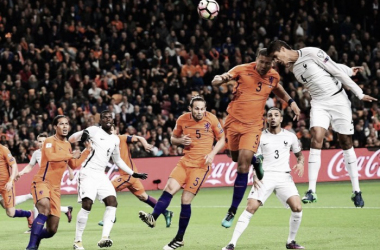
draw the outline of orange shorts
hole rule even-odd
[[[181,186],[185,185],[184,191],[185,190],[192,193],[196,195],[203,183],[208,177],[210,174],[210,166],[200,167],[187,167],[185,163],[181,161],[180,161],[172,171],[169,177],[170,178],[174,178]]]
[[[61,207],[60,196],[61,194],[59,189],[52,187],[49,183],[42,181],[38,182],[33,182],[31,187],[31,191],[34,201],[35,204],[40,200],[43,198],[48,198],[50,201],[50,215],[53,215],[57,217],[60,217],[61,212],[60,205]]]
[[[5,183],[0,183],[0,193],[3,199],[4,204],[4,208],[10,208],[15,207],[15,195],[16,197],[15,189],[15,185],[13,181],[13,184],[12,189],[8,191],[5,188],[5,186],[7,182],[3,182]]]
[[[228,115],[225,123],[224,128],[226,136],[226,140],[228,147],[230,151],[237,151],[241,149],[244,149],[252,151],[255,153],[257,152],[264,123],[261,120],[254,124],[249,124],[243,123],[234,118],[230,115]]]
[[[132,177],[133,176],[127,175],[122,175],[113,180],[112,183],[116,191],[121,191],[126,188],[128,188],[133,194],[137,196],[142,195],[145,191],[145,190],[140,180]]]

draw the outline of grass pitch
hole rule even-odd
[[[317,185],[318,203],[303,205],[303,217],[296,241],[308,249],[379,249],[380,221],[380,181],[361,181],[361,187],[366,206],[362,209],[355,208],[350,199],[352,185],[348,182],[334,183],[320,183]],[[173,222],[171,228],[166,228],[164,219],[160,217],[154,229],[148,228],[138,217],[138,210],[150,212],[153,210],[129,193],[118,193],[119,206],[117,212],[117,221],[111,233],[111,238],[115,244],[109,249],[120,250],[130,249],[139,250],[159,250],[176,235],[180,210],[180,193],[174,197],[169,208],[174,212]],[[226,188],[203,188],[194,200],[192,206],[192,216],[185,237],[185,247],[179,249],[219,250],[227,244],[231,238],[237,219],[245,207],[245,199],[241,204],[233,225],[230,229],[221,228],[221,221],[224,217],[230,204],[232,196],[232,187]],[[290,210],[284,208],[273,194],[263,207],[259,209],[252,219],[250,224],[238,242],[236,250],[269,249],[284,249],[288,234],[288,229]],[[58,232],[53,238],[42,240],[39,250],[64,250],[71,249],[75,233],[76,216],[80,208],[75,195],[62,196],[62,205],[70,205],[74,207],[72,223],[67,223],[66,216],[62,216]],[[30,234],[23,234],[27,229],[26,219],[20,218],[13,219],[7,217],[4,210],[0,216],[0,223],[1,227],[0,236],[1,241],[0,250],[26,249]],[[96,224],[102,219],[104,208],[103,204],[96,202],[91,211],[83,239],[85,250],[98,249],[97,244],[101,237],[101,227]],[[32,201],[28,201],[16,207],[23,209],[32,209]],[[301,184],[297,186],[301,196],[307,190],[307,185]],[[148,191],[149,195],[157,198],[161,195],[161,191]],[[246,192],[247,197],[250,188]]]

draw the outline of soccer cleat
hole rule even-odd
[[[76,241],[78,242],[74,242],[73,247],[74,250],[84,250],[85,248],[83,246],[82,241]]]
[[[262,180],[264,175],[264,171],[262,166],[263,162],[263,158],[264,159],[262,155],[258,155],[257,157],[256,155],[256,161],[254,162],[252,162],[253,167],[256,173],[257,178],[260,180]]]
[[[230,243],[232,244],[229,244],[222,249],[223,250],[234,250],[235,249],[234,244]]]
[[[173,213],[172,211],[168,211],[163,214],[165,218],[166,224],[166,226],[167,228],[171,226],[172,216],[173,218]]]
[[[352,194],[351,199],[354,203],[354,205],[357,207],[361,207],[361,209],[364,205],[364,200],[362,198],[361,193],[362,195],[361,191],[356,191]]]
[[[109,237],[103,237],[98,243],[98,247],[101,248],[108,248],[112,246],[113,242]]]
[[[65,213],[68,219],[68,223],[70,223],[72,219],[72,215],[73,207],[72,206],[68,206],[68,212]]]
[[[28,217],[27,218],[28,223],[28,227],[31,228],[34,220],[34,212],[30,210],[31,215]]]
[[[231,213],[233,212],[228,212],[226,216],[223,220],[222,222],[222,226],[226,228],[230,228],[232,225],[235,215],[236,214]]]
[[[156,224],[156,222],[153,216],[150,214],[143,211],[140,211],[139,214],[140,219],[148,225],[149,227],[154,228]]]
[[[31,233],[31,229],[30,229],[26,231],[25,230],[24,234],[30,234]]]
[[[292,242],[286,244],[286,249],[305,249],[304,247],[299,245],[293,240],[294,241],[290,241]]]
[[[302,198],[302,202],[305,204],[308,203],[313,203],[317,202],[317,197],[316,193],[313,193],[312,190],[308,190],[305,194],[306,195]]]
[[[163,247],[163,250],[171,250],[179,248],[184,246],[184,241],[180,241],[175,238],[172,241]]]

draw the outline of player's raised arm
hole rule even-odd
[[[282,86],[282,85],[278,83],[276,87],[272,91],[274,94],[283,100],[288,103],[295,115],[293,119],[298,121],[300,116],[301,111],[296,103],[285,90]]]
[[[46,152],[45,155],[47,159],[47,161],[51,161],[56,162],[69,160],[74,158],[74,156],[72,153],[68,152],[63,153],[55,152],[53,148],[52,142],[46,140],[41,150]]]
[[[17,175],[15,180],[17,181],[21,176],[25,174],[30,173],[35,165],[36,165],[37,161],[36,157],[37,151],[33,151],[35,152],[33,153],[30,161]]]
[[[144,149],[148,152],[152,151],[151,150],[154,146],[148,143],[146,139],[143,137],[134,135],[132,136],[128,136],[127,138],[127,142],[141,142],[144,147]]]
[[[233,78],[231,74],[227,72],[228,73],[225,73],[221,75],[216,75],[212,81],[213,82],[211,82],[213,86],[220,86],[221,84],[226,83],[231,80],[233,79],[231,78]]]
[[[83,130],[81,131],[79,131],[71,135],[68,140],[69,140],[70,143],[74,143],[80,141],[82,137],[83,133],[86,133],[86,132],[83,132],[88,130]],[[88,133],[87,131],[87,135],[88,135]]]

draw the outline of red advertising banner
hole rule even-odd
[[[140,172],[148,173],[148,179],[142,182],[146,190],[150,190],[163,189],[170,173],[181,157],[158,157],[156,158],[140,158],[134,159],[134,162]],[[321,168],[319,173],[318,182],[341,181],[351,180],[350,179],[344,165],[343,150],[322,150],[322,161]],[[230,158],[225,155],[217,155],[212,166],[212,171],[209,177],[202,186],[205,187],[217,187],[232,186],[236,177],[236,170],[237,164]],[[358,161],[359,176],[360,180],[375,179],[380,179],[380,149],[368,149],[363,148],[359,149],[355,149],[357,155]],[[68,171],[65,172],[61,181],[61,188],[62,194],[75,194],[77,191],[76,187],[77,185],[76,177],[80,170],[75,170],[75,178],[71,181],[68,177]],[[16,191],[18,195],[29,193],[32,179],[38,168],[36,166],[31,173],[23,176],[16,184]],[[308,181],[307,166],[309,151],[303,151],[305,158],[305,173],[303,177],[298,177],[297,175],[293,175],[295,183],[303,183]],[[107,168],[106,173],[111,180],[119,176],[117,166],[110,164]],[[290,159],[290,167],[295,166],[296,160],[293,154]],[[249,183],[252,184],[252,169],[250,173]],[[161,183],[157,185],[152,182],[155,180],[161,180]],[[19,164],[20,171],[26,164]]]

